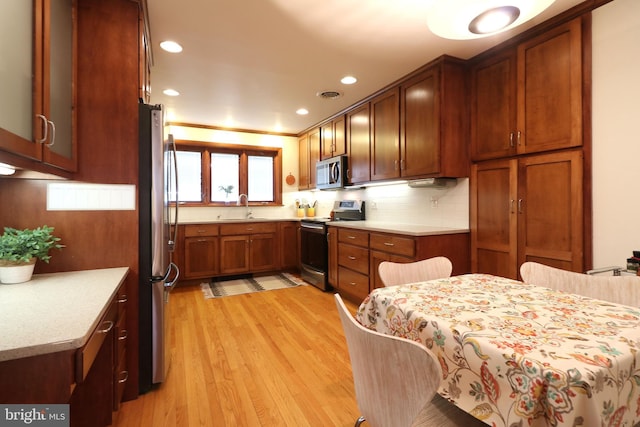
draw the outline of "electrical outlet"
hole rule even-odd
[[[370,207],[372,210],[376,210],[377,208],[377,203],[374,201],[370,201],[369,203]]]

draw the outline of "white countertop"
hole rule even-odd
[[[369,231],[376,231],[399,234],[414,236],[424,236],[450,234],[469,233],[469,229],[450,228],[444,227],[415,224],[402,224],[384,221],[366,221],[334,221],[327,223],[331,226],[358,229]]]
[[[34,275],[31,281],[18,284],[0,284],[0,361],[8,360],[79,348],[86,343],[116,292],[129,271],[128,267],[114,268]]]

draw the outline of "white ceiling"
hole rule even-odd
[[[151,102],[165,104],[169,121],[270,132],[298,133],[362,99],[443,54],[466,59],[582,2],[582,0],[558,0],[539,16],[513,30],[491,37],[466,41],[445,40],[432,34],[425,23],[431,0],[147,0],[154,62],[151,72]],[[180,54],[171,54],[159,49],[159,42],[169,39],[179,42],[185,49]],[[344,96],[334,100],[322,99],[315,94],[327,90],[340,91]],[[355,85],[343,86],[339,80],[348,73],[360,79]],[[181,92],[179,97],[168,97],[161,92],[168,87]],[[299,116],[294,112],[301,106],[309,110],[308,116]]]

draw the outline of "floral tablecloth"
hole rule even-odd
[[[421,342],[435,353],[441,364],[444,377],[438,392],[487,424],[497,426],[632,426],[640,421],[640,308],[615,304],[489,275],[472,274],[412,284],[376,289],[360,304],[356,317],[365,326],[383,333]]]

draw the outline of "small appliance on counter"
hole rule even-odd
[[[365,219],[365,201],[353,200],[334,201],[334,207],[331,213],[331,218],[303,218],[300,222],[301,227],[300,230],[300,255],[301,275],[303,279],[324,291],[328,290],[328,283],[327,279],[328,265],[327,223],[331,221],[357,221]]]

